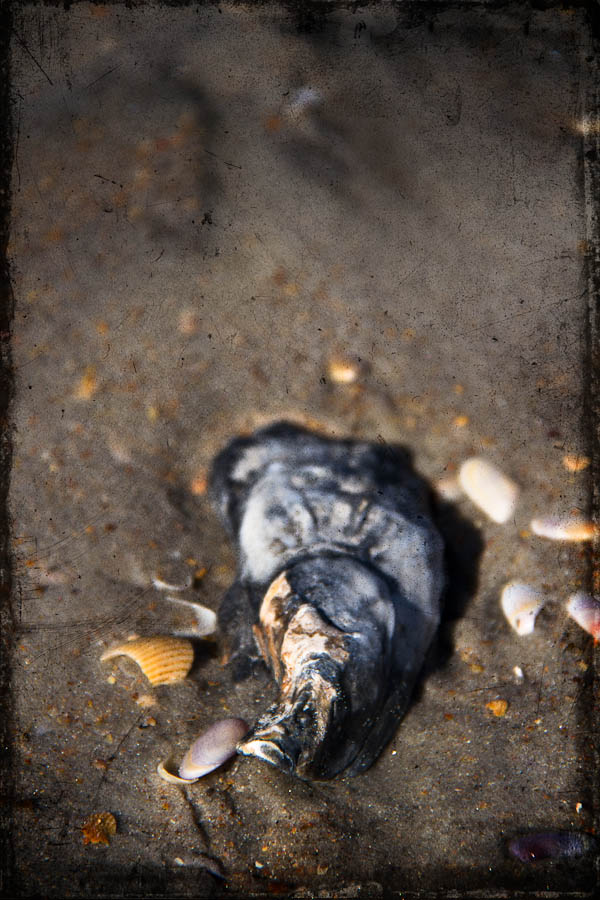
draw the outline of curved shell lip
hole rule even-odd
[[[181,785],[194,783],[197,779],[196,777],[192,778],[185,778],[175,775],[166,768],[171,765],[171,758],[160,762],[157,767],[157,774],[165,781],[169,783]]]

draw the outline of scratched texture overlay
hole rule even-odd
[[[12,670],[14,773],[12,888],[17,896],[185,896],[408,897],[429,892],[511,896],[515,891],[591,897],[596,880],[593,858],[523,865],[507,857],[505,841],[521,831],[594,828],[593,640],[566,616],[565,600],[590,584],[592,561],[589,544],[555,542],[531,535],[530,519],[554,510],[590,512],[590,423],[585,411],[589,260],[594,240],[584,169],[595,127],[589,95],[595,66],[591,27],[582,8],[427,4],[223,4],[219,6],[126,5],[18,6],[14,11],[11,58],[14,143],[10,261],[16,309],[12,336],[16,386],[11,507],[16,584]],[[483,454],[522,489],[515,515],[504,525],[493,523],[464,496],[456,496],[453,514],[469,544],[452,576],[455,600],[420,692],[391,744],[368,774],[329,783],[301,783],[258,761],[240,758],[185,790],[159,780],[157,763],[181,755],[204,727],[227,714],[253,720],[275,697],[275,686],[266,669],[235,685],[221,663],[222,639],[197,641],[195,666],[185,682],[153,688],[131,660],[99,661],[104,650],[131,635],[170,634],[186,627],[188,613],[151,585],[158,572],[195,580],[184,596],[216,609],[235,572],[235,558],[205,492],[210,460],[231,436],[283,417],[337,436],[353,435],[411,448],[417,469],[433,483],[452,477],[466,457]],[[547,601],[532,635],[518,636],[501,615],[499,591],[512,578],[540,587]],[[106,843],[89,840],[88,817],[105,811],[115,816],[118,832]]]

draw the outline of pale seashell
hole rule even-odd
[[[157,767],[157,774],[166,782],[180,785],[193,783],[197,778],[182,778],[168,771],[166,767],[168,760],[159,763]]]
[[[576,513],[563,515],[551,515],[533,519],[530,525],[531,529],[536,535],[559,541],[581,541],[590,540],[598,533],[595,524]]]
[[[101,661],[105,661],[121,655],[125,655],[134,660],[152,685],[171,683],[183,680],[191,669],[194,657],[193,647],[190,641],[184,639],[167,636],[153,636],[125,642],[112,649],[106,651],[101,657]]]
[[[479,457],[467,459],[461,466],[459,473],[459,482],[463,490],[472,501],[476,505],[494,521],[498,523],[503,523],[510,519],[515,510],[519,492],[519,488],[514,482],[488,461]]]
[[[166,599],[174,603],[178,603],[188,608],[195,616],[197,623],[197,627],[190,631],[190,635],[196,637],[204,637],[213,634],[217,629],[217,617],[215,612],[204,605],[190,601],[177,597],[167,596]]]
[[[593,636],[595,640],[600,640],[600,602],[594,597],[584,592],[577,592],[571,596],[567,602],[567,610],[569,615],[580,627]]]
[[[339,384],[350,384],[356,381],[360,373],[360,366],[357,361],[342,357],[335,357],[329,360],[328,367],[328,373],[332,382]]]
[[[236,753],[237,743],[248,733],[248,725],[244,720],[237,718],[230,718],[216,722],[203,733],[191,746],[185,755],[179,769],[179,773],[182,778],[195,780],[219,767]]]
[[[512,581],[503,588],[501,596],[501,604],[505,617],[516,632],[520,635],[524,635],[532,633],[534,629],[535,619],[545,602],[542,594],[528,585]]]

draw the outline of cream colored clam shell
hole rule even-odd
[[[531,528],[534,534],[553,540],[564,541],[584,541],[593,539],[597,533],[595,524],[576,513],[563,515],[549,515],[532,519]]]
[[[512,480],[488,461],[480,457],[474,457],[466,460],[462,465],[459,472],[459,483],[463,490],[475,505],[479,507],[489,518],[498,523],[504,523],[511,518],[515,510],[519,494],[519,488]]]
[[[167,636],[153,636],[125,642],[105,652],[101,657],[101,661],[106,661],[121,655],[125,655],[132,659],[138,664],[150,683],[155,686],[184,680],[193,665],[194,651],[191,642],[185,639]]]

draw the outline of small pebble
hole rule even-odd
[[[504,523],[511,518],[515,510],[519,493],[519,488],[514,482],[488,461],[479,457],[467,459],[462,465],[459,472],[459,480],[461,487],[474,504],[480,508],[489,518],[498,523]]]

